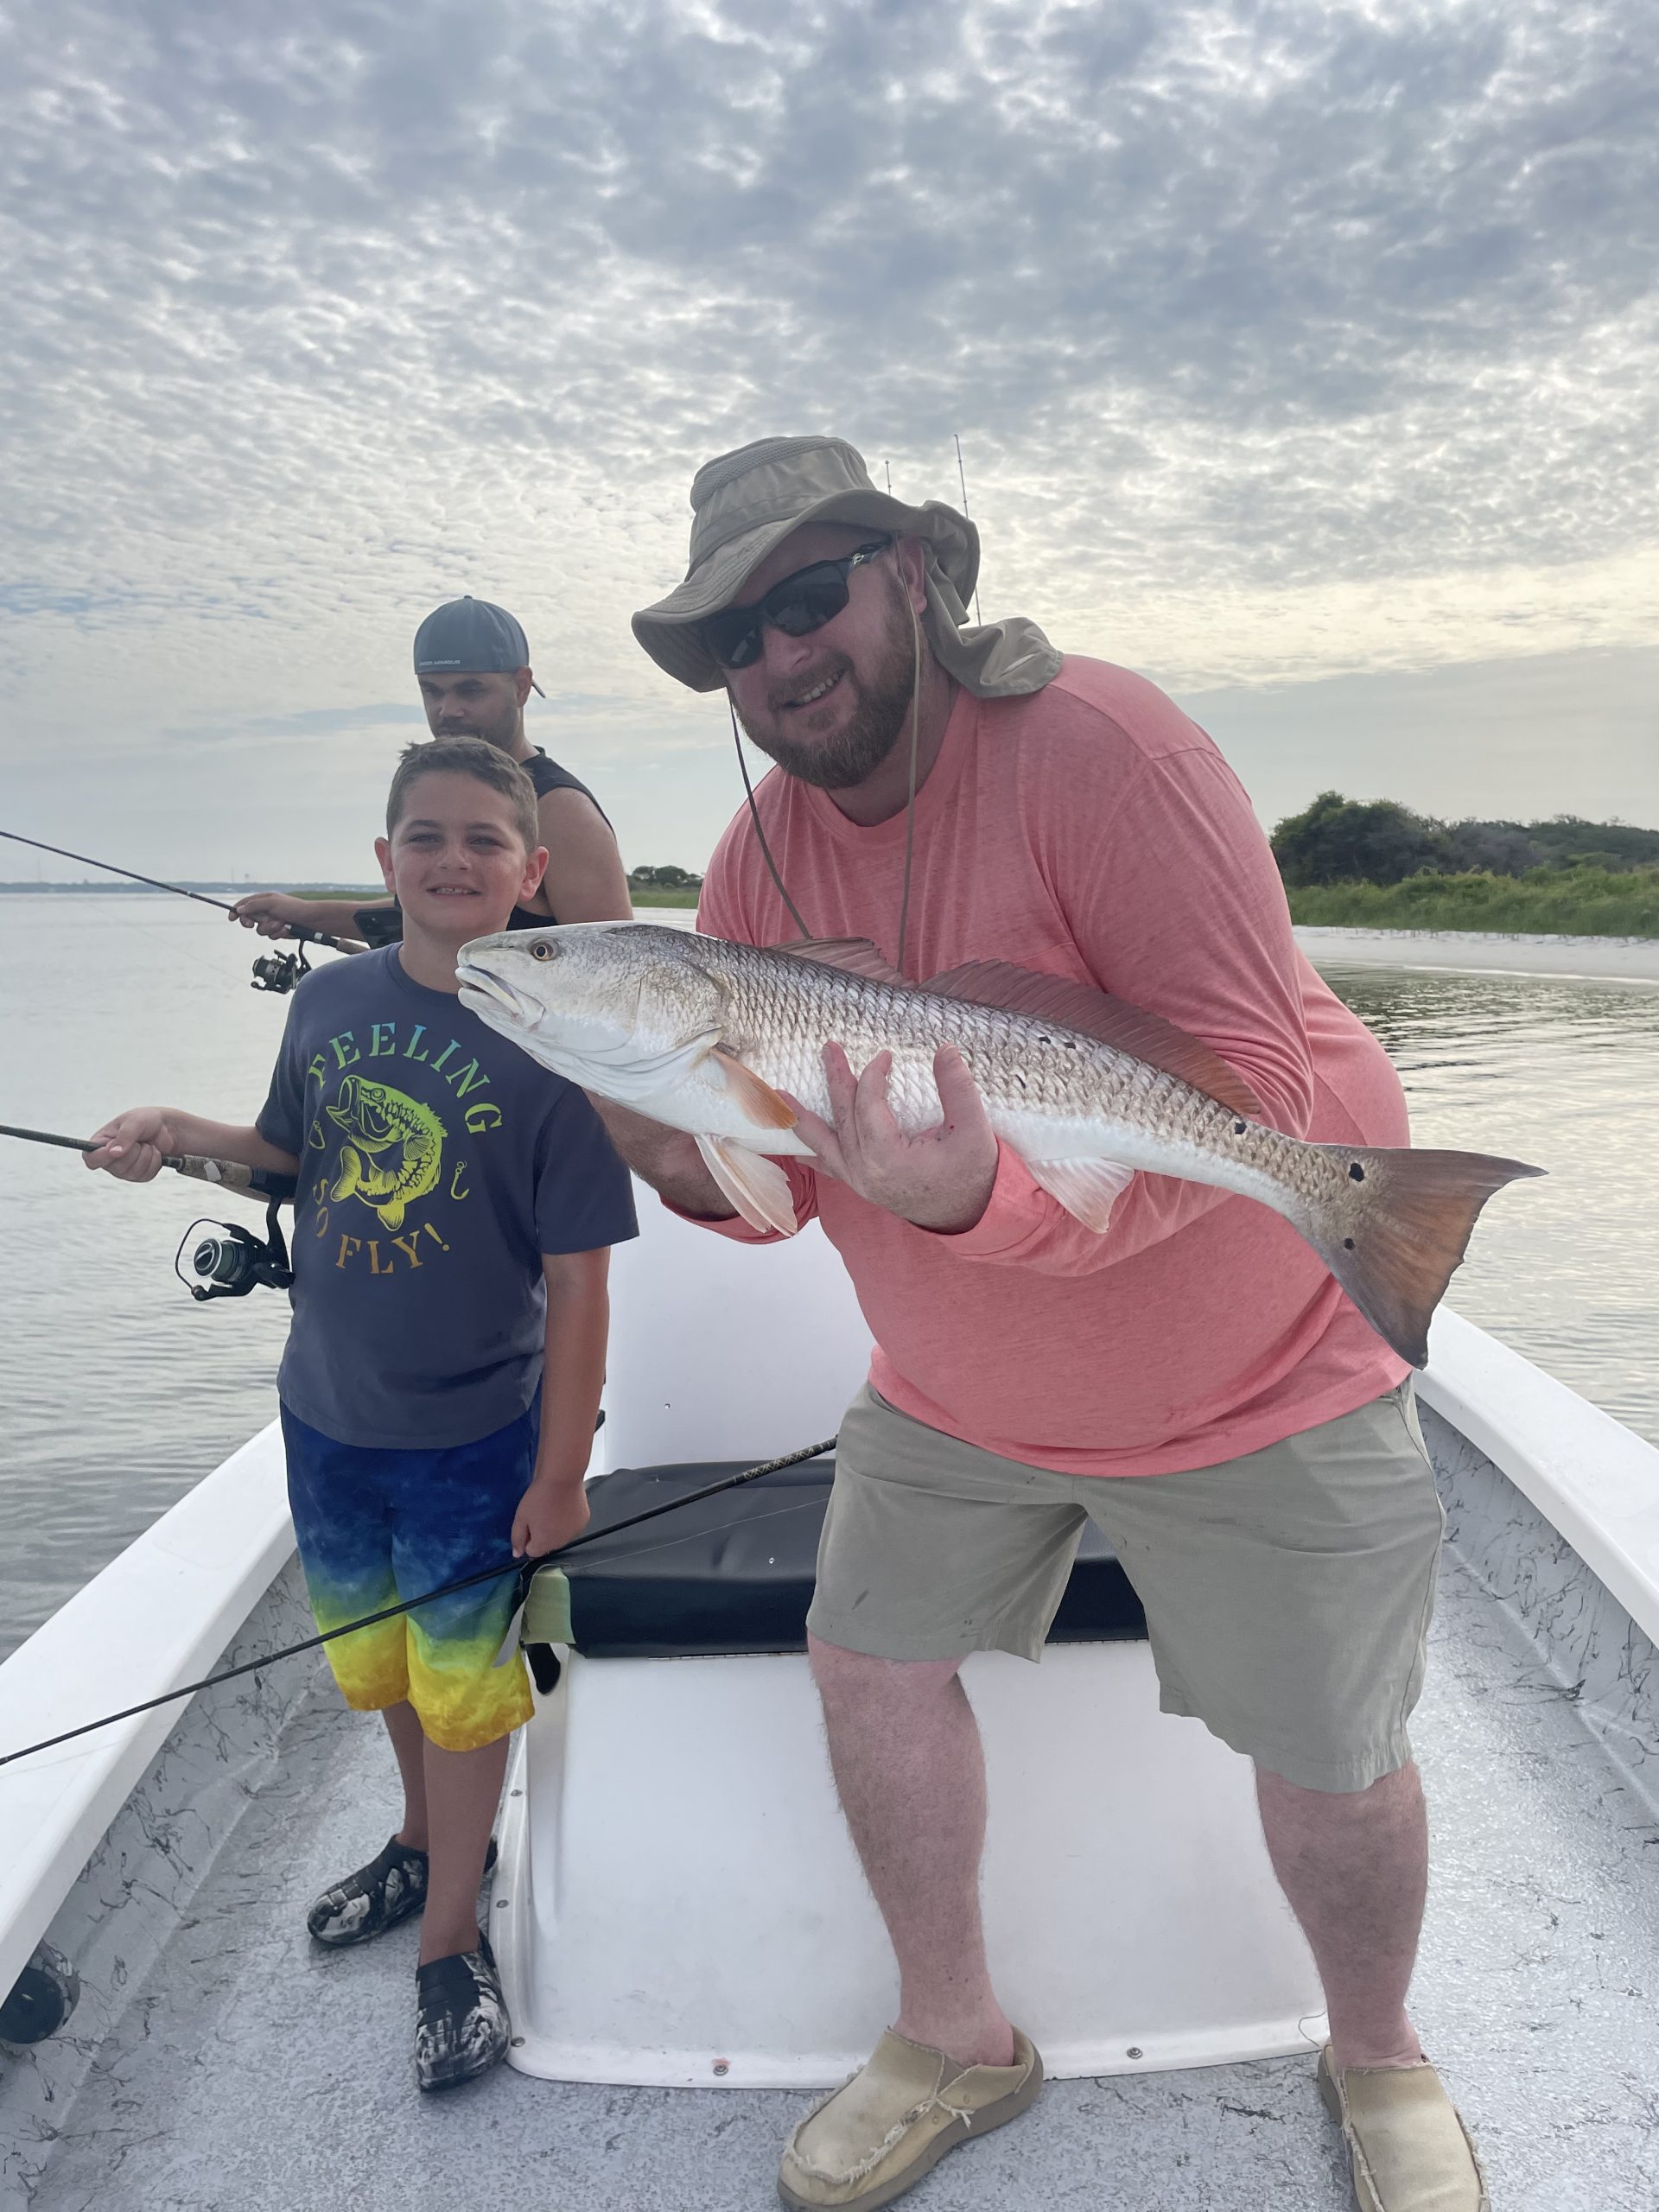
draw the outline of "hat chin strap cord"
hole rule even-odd
[[[742,749],[741,733],[734,706],[728,689],[728,698],[735,750],[745,789],[748,810],[767,868],[776,887],[803,940],[809,940],[812,935],[789,893],[775,861],[760,818],[752,783]]]
[[[922,660],[921,629],[909,590],[905,594],[912,631],[912,697],[911,715],[906,836],[900,908],[894,966],[903,974],[912,882],[918,756]],[[768,871],[784,904],[804,941],[813,937],[788,890],[776,863],[760,817],[753,789],[742,748],[741,734],[729,687],[727,693],[735,751],[745,789],[748,810]]]

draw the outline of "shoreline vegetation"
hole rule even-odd
[[[1535,938],[1549,937],[1659,941],[1659,832],[1617,821],[1597,823],[1570,816],[1523,823],[1509,820],[1442,822],[1389,801],[1357,803],[1333,791],[1320,793],[1302,813],[1281,820],[1269,836],[1295,926],[1304,929]],[[635,910],[696,909],[702,878],[674,864],[632,868],[627,883]],[[314,899],[369,899],[385,896],[380,887],[288,883],[265,886]],[[0,881],[0,894],[110,893],[106,882]],[[232,899],[252,887],[220,880],[181,883],[180,889]],[[167,895],[133,885],[132,895]]]
[[[1316,887],[1287,887],[1293,923],[1304,927],[1539,936],[1659,938],[1659,868],[1622,873],[1586,869],[1539,872],[1511,879],[1474,872],[1454,876],[1416,875],[1387,886],[1357,880]]]
[[[1659,938],[1659,832],[1615,820],[1599,823],[1569,815],[1529,822],[1471,819],[1448,823],[1389,801],[1359,803],[1327,790],[1301,813],[1280,821],[1269,838],[1295,924],[1302,927],[1515,935]]]

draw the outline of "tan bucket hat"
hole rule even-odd
[[[926,555],[929,639],[943,666],[976,696],[1011,696],[1039,690],[1058,671],[1062,658],[1035,624],[1018,617],[995,625],[969,626],[965,613],[980,566],[978,531],[965,516],[936,500],[914,507],[874,488],[860,453],[839,438],[810,436],[762,439],[712,461],[698,471],[690,493],[693,519],[688,572],[674,592],[632,617],[634,634],[645,651],[676,680],[702,692],[723,688],[726,676],[703,643],[698,625],[736,601],[748,575],[785,537],[808,522],[844,523],[922,540]]]

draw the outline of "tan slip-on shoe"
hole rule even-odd
[[[1361,2212],[1491,2212],[1490,2200],[1472,2140],[1432,2065],[1405,2069],[1335,2069],[1328,2044],[1321,2052],[1318,2075],[1321,2098],[1340,2126],[1351,2156],[1356,2198]]]
[[[955,2145],[1017,2118],[1036,2098],[1043,2082],[1042,2061],[1027,2037],[1014,2030],[1014,2062],[1010,2067],[963,2066],[944,2054],[887,2030],[866,2067],[801,2121],[785,2151],[779,2177],[779,2196],[794,2212],[876,2212],[912,2187]]]

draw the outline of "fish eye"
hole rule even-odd
[[[554,957],[553,949],[545,940],[537,940],[529,949],[532,958],[540,961],[550,960]]]

